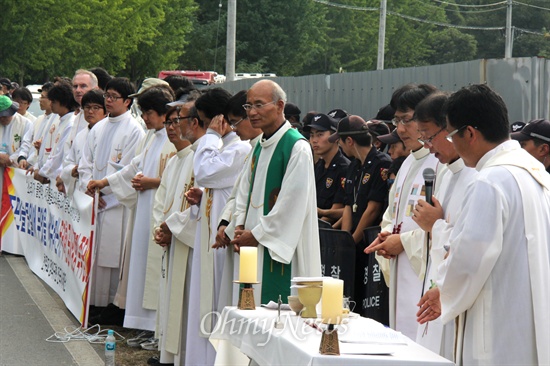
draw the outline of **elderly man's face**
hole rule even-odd
[[[73,79],[73,92],[74,98],[78,104],[81,104],[82,96],[87,92],[92,89],[92,81],[90,75],[84,74],[76,74]]]
[[[283,115],[284,103],[282,100],[273,100],[273,91],[272,86],[266,83],[260,83],[253,86],[247,93],[247,103],[253,106],[247,112],[252,127],[261,129],[265,132],[277,125]]]

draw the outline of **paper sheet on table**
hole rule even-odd
[[[274,302],[275,301],[271,301],[267,304],[262,304],[261,306],[265,308],[273,310],[277,310],[278,308],[278,303]],[[281,310],[291,310],[290,305],[286,304],[281,304]]]
[[[401,333],[389,328],[387,328],[380,324],[370,319],[365,319],[361,318],[359,323],[352,322],[348,330],[340,335],[339,336],[340,341],[344,343],[357,343],[364,344],[387,345],[406,345],[407,343],[406,338]]]
[[[378,345],[370,344],[348,343],[340,343],[340,354],[363,355],[389,355],[394,354],[396,345]]]

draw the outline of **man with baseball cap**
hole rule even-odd
[[[511,133],[511,138],[520,142],[521,147],[527,151],[544,165],[546,171],[550,173],[550,121],[543,119],[537,119],[531,121],[523,127],[520,131]]]
[[[6,95],[0,95],[0,192],[2,191],[3,179],[3,173],[4,167],[12,166],[16,166],[16,164],[23,137],[32,127],[32,123],[26,118],[17,113],[19,107],[18,103],[14,102]],[[12,240],[6,240],[2,242],[2,251],[14,254],[20,255],[24,254],[21,244],[17,243]]]
[[[392,160],[394,160],[400,157],[405,157],[409,156],[411,149],[405,146],[405,145],[399,136],[395,128],[391,133],[384,135],[379,136],[378,139],[382,142],[388,146],[387,152],[390,156]]]
[[[26,118],[17,113],[19,107],[18,103],[13,101],[7,95],[0,95],[0,166],[3,167],[15,165],[23,137],[28,130],[32,127],[32,123]]]
[[[350,161],[341,152],[336,142],[329,142],[329,138],[332,133],[336,131],[337,121],[325,114],[315,114],[311,120],[311,124],[304,126],[304,130],[310,134],[309,140],[315,155],[319,156],[319,159],[315,165],[315,173],[317,200],[317,211],[320,219],[333,223],[337,222],[342,216],[344,208],[344,192],[343,188],[345,181],[348,168]]]
[[[390,133],[390,129],[384,121],[374,119],[366,122],[368,127],[369,131],[373,138],[373,144],[379,151],[383,151],[386,147],[385,143],[379,139],[379,137]]]

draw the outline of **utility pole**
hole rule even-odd
[[[512,16],[512,0],[507,0],[507,7],[506,28],[505,51],[505,58],[512,58],[513,39]]]
[[[227,34],[226,55],[226,81],[233,81],[235,78],[235,61],[236,39],[236,16],[237,0],[228,0]]]
[[[384,70],[384,63],[385,41],[386,17],[387,0],[380,0],[380,9],[379,30],[378,45],[377,70]]]

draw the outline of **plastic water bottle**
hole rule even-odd
[[[105,366],[115,366],[115,357],[116,341],[113,330],[108,330],[108,334],[105,341]]]

